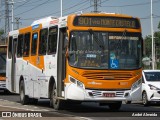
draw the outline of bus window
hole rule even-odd
[[[55,54],[56,53],[57,43],[57,35],[58,31],[57,27],[53,27],[49,29],[49,34],[48,47],[48,54]]]
[[[26,33],[24,39],[24,47],[22,48],[24,48],[23,52],[23,56],[27,57],[28,56],[29,56],[30,42],[30,33]]]
[[[8,53],[8,58],[11,59],[12,53],[12,42],[13,36],[12,38],[10,35],[9,40]]]
[[[45,55],[46,53],[47,43],[48,29],[42,29],[40,32],[39,46],[39,55]]]
[[[23,34],[22,34],[18,36],[18,40],[17,53],[17,57],[19,57],[17,58],[22,57],[23,51]]]
[[[38,33],[34,33],[33,35],[32,33],[32,44],[31,55],[36,55],[37,47]]]

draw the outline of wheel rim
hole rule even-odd
[[[21,89],[20,95],[21,101],[22,101],[24,97],[24,92],[22,88]]]
[[[54,89],[53,94],[53,101],[54,105],[57,105],[58,101],[56,97],[57,97],[57,94],[56,89]]]
[[[147,102],[147,97],[145,92],[143,95],[143,104],[145,105]]]

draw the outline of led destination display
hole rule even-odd
[[[97,17],[89,16],[78,16],[76,17],[75,18],[73,24],[75,26],[81,26],[90,27],[88,26],[95,27],[101,27],[116,28],[131,28],[136,29],[140,27],[139,21],[135,18],[130,18],[114,17],[99,17],[95,16]]]

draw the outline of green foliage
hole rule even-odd
[[[159,21],[158,29],[160,30],[160,23]]]
[[[160,61],[160,21],[158,27],[159,31],[156,31],[154,34],[155,48],[156,60],[159,59]],[[144,40],[145,54],[146,52],[145,56],[150,57],[151,57],[152,53],[152,37],[153,36],[149,35],[145,37]],[[160,62],[157,62],[157,69],[160,69]]]
[[[157,69],[160,69],[160,62],[157,62]]]
[[[1,37],[4,33],[4,30],[0,29],[0,35]]]
[[[152,44],[151,36],[146,36],[144,39],[145,52],[146,54],[144,55],[150,57],[152,53],[151,50],[152,52],[152,46],[151,48]]]
[[[156,47],[160,47],[160,31],[154,33],[154,37],[155,39],[154,38],[155,42]]]

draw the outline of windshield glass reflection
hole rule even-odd
[[[82,68],[95,69],[137,69],[141,67],[141,47],[140,34],[126,33],[116,33],[101,32],[93,31],[72,31],[71,34],[69,46],[69,64],[74,67]]]

